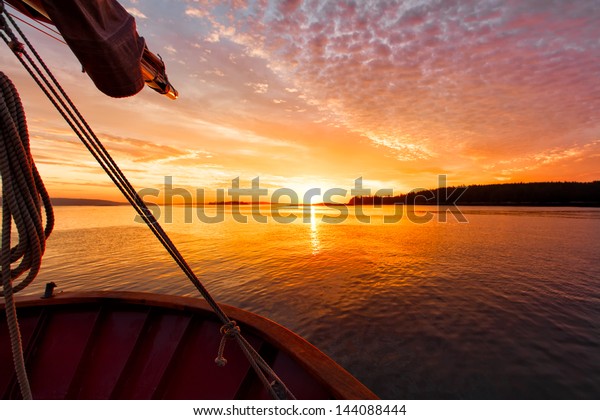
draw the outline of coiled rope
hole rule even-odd
[[[0,293],[5,299],[5,308],[17,380],[24,398],[31,399],[32,397],[26,373],[17,316],[13,294],[23,289],[33,281],[40,269],[42,256],[45,249],[45,242],[52,230],[54,222],[53,213],[49,197],[30,153],[29,140],[24,110],[15,87],[5,74],[0,71],[0,172],[2,179],[2,246],[0,254],[3,289]],[[18,244],[11,249],[11,230],[13,219],[18,233]],[[18,285],[13,285],[13,281],[28,271],[25,277]],[[46,214],[46,222],[44,228],[42,204]],[[11,268],[11,264],[21,261],[16,268]]]
[[[0,0],[0,26],[2,38],[50,101],[128,201],[192,283],[211,307],[224,326],[236,325],[223,311],[198,278],[164,230],[115,162],[32,45],[13,19],[2,8],[3,2]],[[225,341],[230,337],[234,338],[248,359],[255,372],[274,399],[295,398],[278,376],[241,334],[239,328],[226,328],[222,330],[223,338],[218,353],[218,364],[223,365],[223,350]],[[10,28],[8,22],[12,25],[35,58],[35,61]]]

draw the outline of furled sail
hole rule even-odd
[[[144,39],[138,35],[134,18],[115,0],[6,0],[15,8],[35,19],[54,24],[99,90],[112,97],[125,97],[134,95],[142,89],[145,83],[155,90],[173,99],[177,97],[178,93],[169,82],[165,72],[165,66],[161,59],[147,49]]]

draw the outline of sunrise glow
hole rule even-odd
[[[137,188],[163,188],[165,176],[171,176],[175,186],[192,190],[228,188],[235,177],[248,184],[258,176],[264,188],[292,188],[301,195],[310,188],[351,188],[360,176],[371,189],[390,188],[399,193],[420,187],[435,187],[438,174],[447,174],[449,185],[531,181],[591,181],[600,179],[600,89],[597,79],[600,72],[600,9],[596,2],[414,1],[290,1],[208,1],[126,2],[121,3],[137,18],[138,30],[152,50],[164,57],[170,79],[181,95],[177,101],[170,101],[147,89],[135,97],[117,100],[103,96],[84,73],[67,47],[29,28],[25,30]],[[7,49],[0,57],[1,68],[17,83],[26,108],[34,156],[52,196],[122,200],[119,194],[22,69]]]

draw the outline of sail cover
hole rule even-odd
[[[127,97],[135,94],[143,88],[144,84],[141,68],[141,60],[145,45],[144,39],[138,35],[134,18],[115,0],[38,0],[34,2],[42,6],[47,15],[60,32],[67,43],[99,90],[112,97]],[[14,6],[22,2],[17,0],[7,0]],[[30,11],[29,15],[40,20],[40,16]],[[24,11],[28,9],[20,4],[19,10]]]

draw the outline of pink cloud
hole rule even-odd
[[[600,85],[596,82],[600,71],[600,8],[593,2],[572,2],[476,0],[459,1],[332,1],[328,0],[282,1],[202,0],[143,4],[147,19],[137,20],[142,34],[157,51],[173,51],[165,57],[171,81],[180,89],[181,99],[165,105],[162,98],[149,95],[126,102],[97,102],[75,60],[63,60],[67,53],[54,53],[56,47],[43,38],[37,42],[89,104],[113,148],[133,168],[167,164],[160,155],[188,170],[210,152],[221,171],[270,171],[274,177],[291,170],[299,177],[302,171],[332,169],[341,174],[413,179],[440,171],[452,171],[464,180],[500,176],[521,176],[528,171],[538,173],[572,163],[598,150],[585,147],[600,138]],[[44,156],[47,167],[63,158],[49,148]],[[0,57],[4,69],[14,70],[15,65],[9,58]],[[585,176],[600,176],[598,169],[587,167]],[[575,157],[562,152],[576,149],[582,152]]]

